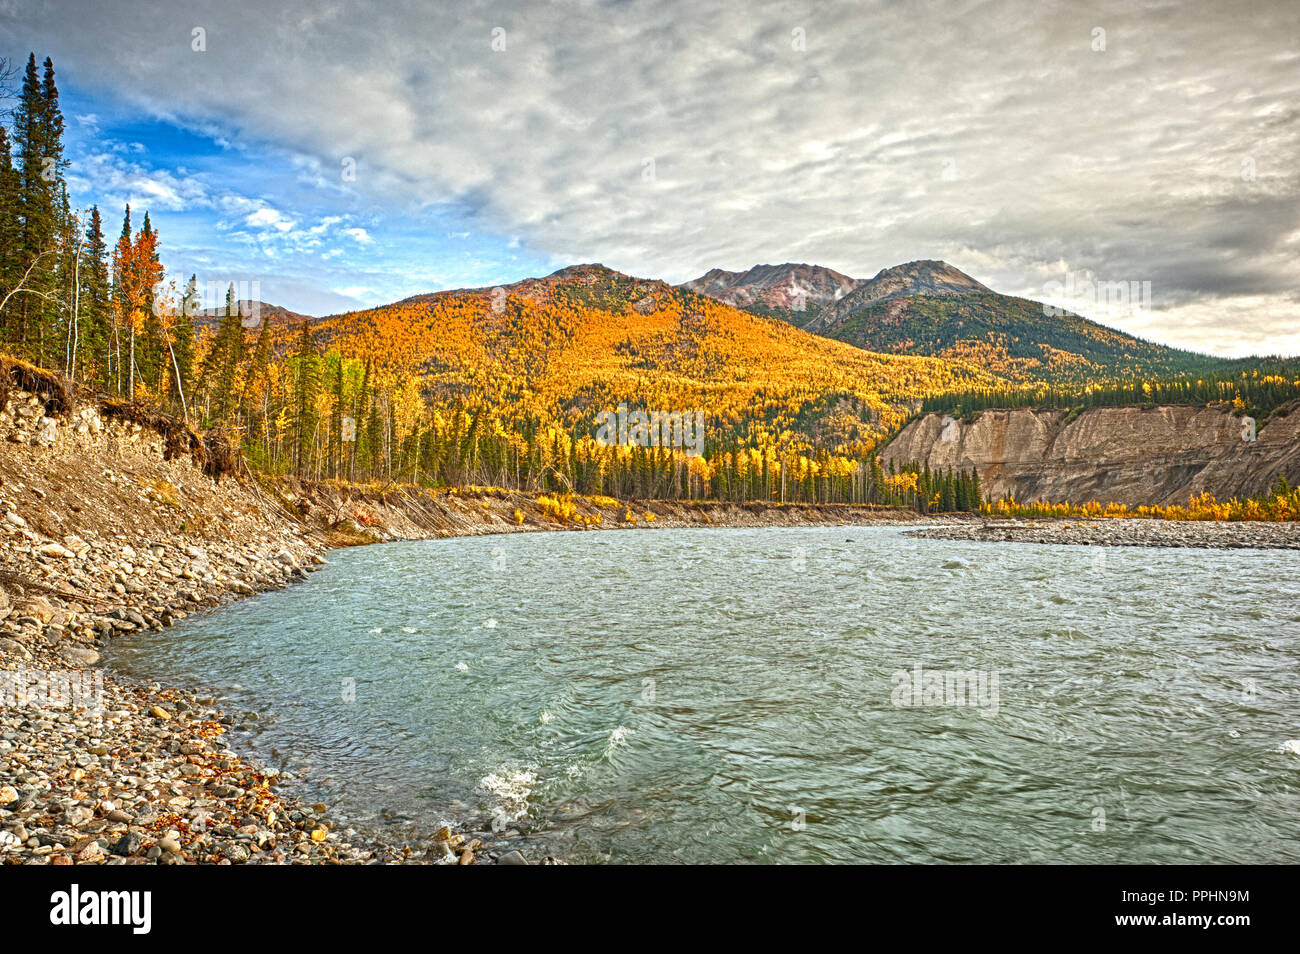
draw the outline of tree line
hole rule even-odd
[[[1016,388],[966,389],[931,396],[922,400],[920,413],[947,413],[959,416],[969,416],[984,410],[1020,408],[1079,410],[1096,407],[1133,406],[1164,404],[1194,405],[1227,404],[1237,412],[1265,418],[1276,408],[1300,397],[1300,366],[1281,361],[1274,367],[1257,368],[1230,374],[1182,378],[1116,381],[1085,385],[1028,385]]]

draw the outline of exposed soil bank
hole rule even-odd
[[[921,462],[935,471],[977,469],[985,493],[995,498],[1010,495],[1023,502],[1042,499],[1057,503],[1115,502],[1133,506],[1186,504],[1190,495],[1209,492],[1221,500],[1265,494],[1279,475],[1295,484],[1300,478],[1300,410],[1295,403],[1278,408],[1253,434],[1244,429],[1243,420],[1224,407],[1165,406],[1088,408],[1077,415],[1060,410],[987,410],[962,421],[939,413],[925,415],[907,425],[882,452],[883,463]]]
[[[932,539],[1108,546],[1168,547],[1237,549],[1300,549],[1300,523],[1177,521],[1138,519],[1083,520],[1063,518],[1048,520],[1008,520],[970,521],[908,531],[905,535]]]
[[[0,859],[7,864],[522,862],[522,856],[497,834],[440,832],[430,845],[388,845],[359,840],[333,828],[326,806],[307,806],[276,787],[276,776],[237,757],[222,735],[247,714],[221,712],[214,698],[123,681],[99,666],[100,652],[116,633],[161,628],[241,597],[291,584],[322,565],[329,547],[379,541],[550,530],[823,525],[917,521],[913,512],[871,512],[865,508],[595,501],[579,498],[564,503],[504,491],[423,491],[397,486],[367,489],[281,480],[213,479],[210,453],[198,452],[182,431],[92,405],[51,410],[49,394],[15,389],[0,412]]]

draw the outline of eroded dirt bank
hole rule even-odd
[[[920,462],[936,471],[977,469],[985,493],[992,497],[1014,496],[1016,500],[1082,504],[1092,500],[1137,505],[1186,505],[1189,495],[1209,492],[1220,500],[1265,494],[1279,475],[1294,484],[1300,477],[1300,414],[1294,404],[1276,409],[1252,434],[1227,407],[1172,406],[1091,408],[1075,415],[1059,410],[986,410],[965,421],[935,412],[916,419],[900,432],[881,455],[886,465]]]
[[[240,714],[222,712],[216,699],[118,679],[99,665],[101,649],[118,633],[162,627],[243,596],[289,585],[321,566],[329,547],[377,541],[547,530],[640,529],[674,526],[755,526],[915,521],[915,514],[845,507],[745,506],[550,498],[497,491],[422,491],[394,485],[367,489],[204,474],[212,459],[189,436],[93,406],[52,409],[49,394],[11,389],[0,417],[0,858],[5,863],[224,863],[523,862],[506,838],[488,831],[442,832],[427,845],[362,843],[333,827],[326,806],[304,804],[281,791],[275,775],[241,759],[223,738]]]

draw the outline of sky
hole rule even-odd
[[[0,0],[0,57],[53,57],[67,119],[70,192],[79,208],[98,202],[115,237],[126,201],[159,229],[167,270],[217,284],[254,281],[263,301],[321,315],[447,288],[504,284],[578,262],[600,262],[629,274],[681,283],[714,267],[741,270],[760,263],[813,262],[862,278],[911,259],[943,259],[998,291],[1054,303],[1155,341],[1225,355],[1300,352],[1300,2],[984,2],[932,0],[784,3],[695,0],[568,0],[522,3],[343,0],[170,0]],[[1098,284],[1133,289],[1126,302],[1091,293]]]

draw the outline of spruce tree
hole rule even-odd
[[[957,508],[953,474],[950,468],[943,480],[941,504],[941,509],[945,512],[954,512]]]
[[[42,81],[33,53],[27,63],[19,103],[14,113],[14,144],[17,150],[18,198],[21,222],[17,252],[20,281],[25,275],[24,294],[11,299],[10,306],[16,313],[18,351],[39,362],[44,360],[59,309],[56,284],[57,242],[59,234],[58,205],[63,173],[62,142],[63,121],[59,106],[52,65],[47,58],[45,76]]]
[[[133,246],[132,238],[131,212],[129,202],[124,209],[123,227],[113,253],[112,316],[112,349],[115,371],[113,383],[118,397],[131,392],[131,377],[134,373],[134,359],[132,347],[134,338],[131,328],[131,275]],[[125,348],[127,353],[124,360],[124,338],[128,339]]]
[[[21,216],[20,177],[13,164],[11,141],[5,127],[0,124],[0,302],[17,287],[22,277],[21,260],[22,225]],[[15,307],[11,298],[10,304],[0,311],[0,340],[10,342],[17,338],[9,316]]]
[[[205,375],[215,389],[214,402],[216,423],[227,424],[232,411],[240,406],[234,394],[239,366],[243,358],[243,330],[237,302],[235,296],[235,287],[232,282],[228,287],[225,306],[209,358]]]
[[[151,227],[150,214],[146,211],[140,232],[136,239],[137,248],[135,258],[139,273],[138,277],[140,305],[143,317],[136,358],[140,376],[160,399],[168,389],[168,383],[175,375],[168,367],[168,343],[158,313],[155,285],[163,276],[157,249],[157,232]]]
[[[309,323],[304,320],[302,324],[297,351],[295,355],[296,373],[293,412],[295,440],[295,470],[302,476],[306,471],[313,447],[316,427],[318,422],[316,405],[320,389],[320,372],[318,356]]]
[[[339,477],[342,463],[343,446],[341,438],[342,420],[344,413],[344,357],[339,353],[334,371],[332,392],[333,398],[330,427],[329,475],[334,478]]]
[[[79,335],[82,350],[81,377],[96,387],[107,387],[111,316],[111,295],[106,246],[103,234],[101,216],[97,206],[92,206],[85,234],[85,243],[78,272],[81,284],[78,311]]]

